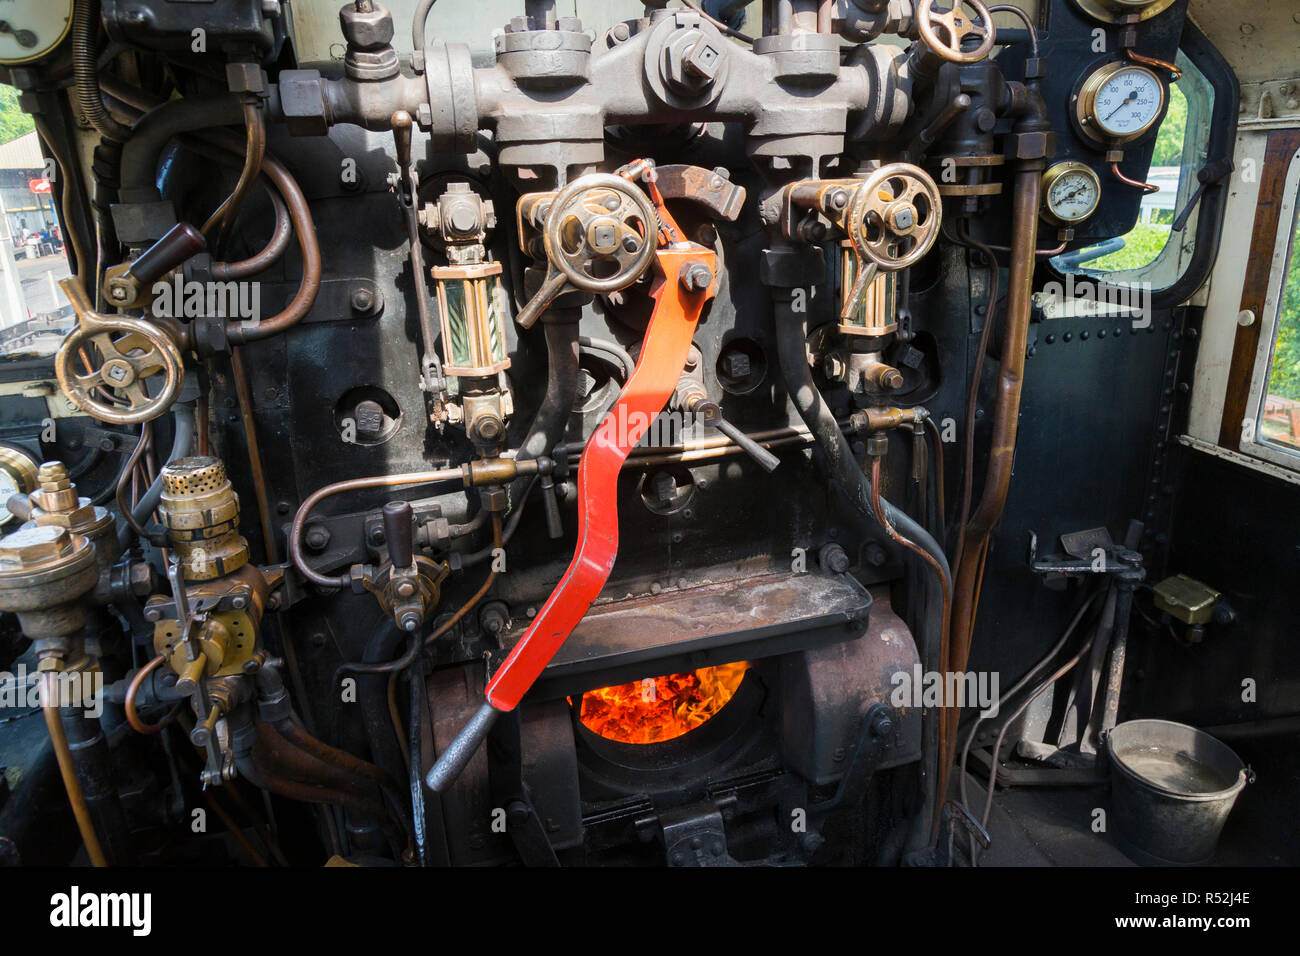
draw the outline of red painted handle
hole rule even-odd
[[[486,692],[488,702],[500,711],[514,709],[588,610],[607,581],[618,554],[617,478],[623,463],[669,400],[684,368],[696,326],[705,303],[714,295],[715,282],[701,292],[688,291],[678,277],[688,264],[700,263],[715,272],[715,253],[700,246],[661,249],[657,255],[659,274],[651,293],[657,302],[646,332],[638,363],[616,402],[584,448],[578,471],[579,525],[577,549],[569,567],[531,625],[489,682]]]

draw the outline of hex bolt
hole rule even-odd
[[[891,734],[893,730],[893,720],[890,714],[884,711],[879,711],[872,717],[871,730],[872,735],[877,738],[882,738]]]
[[[629,253],[635,253],[642,247],[637,237],[631,234],[625,234],[621,242],[622,248]]]
[[[835,574],[842,574],[848,571],[850,564],[849,556],[841,545],[833,543],[822,547],[818,553],[818,562],[823,569]]]
[[[828,204],[832,210],[841,210],[847,205],[849,197],[847,190],[841,189],[835,189],[830,192],[827,198]]]
[[[317,553],[322,552],[329,546],[331,539],[331,533],[325,526],[317,524],[309,527],[304,537],[304,542],[308,549]]]
[[[714,277],[712,271],[703,263],[691,262],[683,266],[679,274],[679,278],[683,286],[687,291],[696,293],[705,291],[711,286]]]
[[[372,292],[366,288],[358,288],[353,291],[351,295],[351,306],[355,311],[362,312],[367,312],[373,307],[374,299]]]

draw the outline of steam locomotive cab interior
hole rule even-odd
[[[1300,5],[1240,9],[1203,0],[481,0],[31,0],[3,13],[0,72],[30,139],[23,225],[0,177],[5,313],[0,335],[0,691],[0,862],[17,865],[731,866],[1295,863],[1299,697],[1300,273],[1292,251],[1300,177]],[[1164,747],[1184,761],[1179,774],[1135,763]]]

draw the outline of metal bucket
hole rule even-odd
[[[1112,816],[1120,843],[1140,863],[1192,865],[1210,862],[1227,817],[1241,789],[1255,777],[1234,752],[1219,740],[1191,726],[1158,719],[1142,719],[1118,724],[1106,738],[1112,768]]]

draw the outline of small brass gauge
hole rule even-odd
[[[1076,0],[1077,5],[1085,14],[1103,23],[1123,23],[1135,17],[1139,22],[1145,21],[1163,12],[1174,4],[1175,0]]]
[[[1076,117],[1082,130],[1096,139],[1111,145],[1119,145],[1139,139],[1157,124],[1164,112],[1166,97],[1166,85],[1157,74],[1147,67],[1126,62],[1113,62],[1100,67],[1087,77],[1080,90],[1075,103]]]
[[[14,515],[5,508],[5,504],[13,495],[30,493],[36,486],[39,463],[30,455],[14,447],[0,445],[0,528],[9,525],[16,520]]]
[[[41,0],[37,2],[19,3],[16,10],[0,4],[0,64],[10,65],[23,63],[41,58],[55,49],[69,33],[74,0]]]
[[[1101,184],[1097,173],[1087,165],[1073,161],[1054,164],[1043,174],[1042,185],[1043,205],[1042,218],[1053,224],[1064,227],[1074,226],[1092,216],[1098,208],[1101,196]]]

